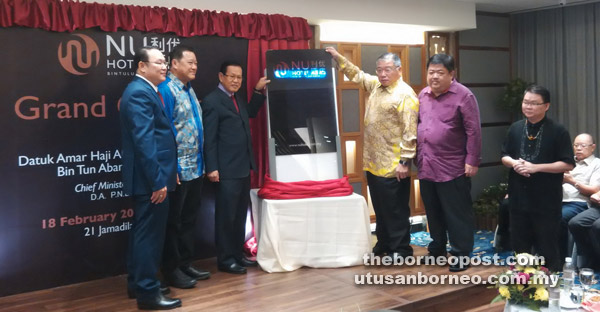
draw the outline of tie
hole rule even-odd
[[[237,112],[239,113],[239,108],[236,100],[234,94],[232,94],[231,96],[231,100],[232,99],[235,106]]]
[[[162,95],[158,90],[157,93],[161,101],[163,107],[165,107],[164,99],[163,99]]]

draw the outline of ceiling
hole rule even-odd
[[[476,5],[476,10],[481,11],[499,13],[514,13],[524,11],[543,9],[550,8],[554,8],[566,5],[572,5],[593,2],[598,2],[598,0],[455,0],[457,1],[475,3]]]

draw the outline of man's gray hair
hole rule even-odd
[[[397,67],[401,67],[401,61],[398,55],[394,53],[389,52],[381,55],[376,61],[376,63],[380,61],[393,61],[394,65]]]
[[[581,133],[577,135],[576,138],[580,136],[589,137],[590,141],[591,139],[592,144],[596,144],[595,143],[594,137],[591,134],[587,133]]]

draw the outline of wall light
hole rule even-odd
[[[412,44],[417,45],[424,44],[424,33],[428,27],[419,25],[392,24],[386,23],[358,22],[342,21],[324,21],[319,24],[320,28],[320,41],[341,42],[376,43],[399,44]]]

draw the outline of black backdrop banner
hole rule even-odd
[[[185,44],[195,49],[199,65],[197,79],[191,83],[200,99],[216,87],[218,70],[221,62],[229,58],[246,65],[248,41],[243,38],[201,37],[180,38],[172,34],[143,33],[138,31],[104,32],[92,29],[73,33],[58,33],[35,29],[14,27],[0,29],[0,41],[7,43],[0,51],[5,71],[0,78],[0,93],[3,99],[0,108],[0,173],[0,296],[50,287],[124,273],[128,231],[131,226],[133,211],[121,188],[121,156],[118,106],[122,92],[134,75],[133,53],[143,45],[156,46],[166,54],[178,44]],[[197,225],[212,228],[213,219],[203,218]]]

